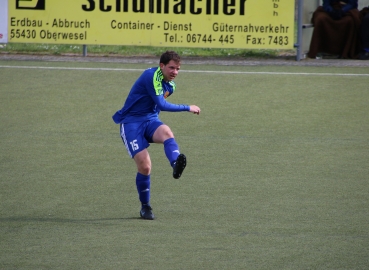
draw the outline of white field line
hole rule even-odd
[[[339,73],[318,73],[296,72],[258,72],[236,71],[219,71],[197,70],[182,70],[179,72],[194,73],[202,73],[225,74],[244,74],[277,75],[299,75],[322,76],[369,76],[369,74]],[[145,69],[137,69],[115,68],[97,68],[75,67],[54,67],[32,66],[16,66],[0,65],[0,68],[28,69],[37,69],[60,70],[77,70],[100,71],[134,71],[141,72]]]

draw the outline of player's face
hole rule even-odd
[[[160,67],[164,77],[165,82],[166,81],[172,81],[177,76],[180,69],[180,63],[176,63],[175,61],[171,60],[167,63],[169,64],[164,65],[163,63],[160,63]]]

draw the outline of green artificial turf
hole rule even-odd
[[[161,145],[151,145],[152,171],[151,203],[157,219],[150,222],[139,218],[140,205],[135,187],[136,168],[122,144],[118,126],[112,122],[111,115],[121,107],[133,82],[148,65],[139,64],[79,63],[0,61],[0,269],[369,269],[369,165],[369,107],[368,76],[338,76],[331,73],[369,74],[369,68],[256,67],[200,66],[183,65],[178,77],[176,93],[167,101],[199,105],[202,111],[199,116],[188,113],[161,113],[161,119],[172,128],[181,150],[187,156],[188,164],[181,178],[175,181]],[[29,66],[46,68],[12,68],[4,66]],[[324,75],[295,75],[299,73],[328,73]],[[46,69],[49,67],[78,68],[74,69]],[[84,68],[110,68],[102,70]],[[260,72],[280,72],[270,74]]]

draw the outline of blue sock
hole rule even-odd
[[[369,48],[364,48],[365,53],[366,52],[369,52]]]
[[[180,153],[179,151],[179,147],[177,143],[174,138],[171,138],[164,141],[164,151],[169,161],[171,166],[173,166],[173,165]]]
[[[136,185],[139,197],[139,201],[140,200],[142,204],[149,204],[150,196],[150,175],[145,176],[147,175],[140,174],[138,171],[136,178]]]

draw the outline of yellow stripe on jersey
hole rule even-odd
[[[153,83],[156,94],[157,95],[163,95],[162,81],[164,77],[160,68],[159,66],[158,68],[155,72],[153,78]]]

